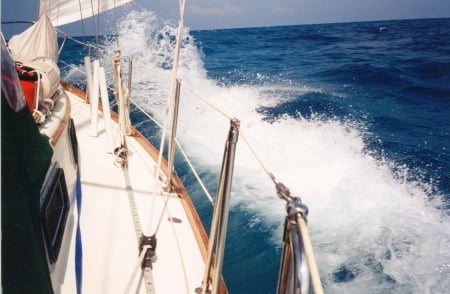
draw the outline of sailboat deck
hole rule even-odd
[[[129,290],[134,293],[145,293],[145,287],[143,283],[139,286],[140,268],[135,275],[135,267],[139,262],[138,236],[141,229],[146,236],[153,235],[158,227],[157,236],[156,259],[153,264],[154,289],[158,293],[195,293],[195,289],[201,285],[204,263],[198,243],[182,201],[177,194],[164,192],[159,179],[155,180],[154,176],[156,164],[146,148],[142,146],[135,136],[129,136],[126,140],[129,154],[128,169],[123,169],[114,164],[114,159],[104,127],[105,123],[101,112],[99,110],[98,136],[90,136],[90,105],[83,100],[68,92],[71,101],[72,115],[77,133],[79,148],[79,165],[81,172],[82,200],[80,222],[83,256],[82,293],[125,293],[130,280],[133,281]],[[113,136],[118,139],[118,126],[113,120]],[[135,291],[138,286],[141,291]]]

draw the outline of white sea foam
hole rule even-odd
[[[262,106],[274,106],[281,102],[296,98],[302,94],[322,90],[300,85],[246,85],[222,86],[207,77],[201,54],[186,29],[184,38],[179,75],[182,81],[182,95],[178,136],[199,169],[219,169],[229,123],[227,119],[198,99],[196,95],[204,97],[228,116],[240,119],[242,129],[270,171],[296,195],[300,196],[310,209],[309,226],[320,270],[327,292],[352,293],[379,293],[383,291],[425,293],[442,293],[450,288],[450,223],[448,215],[438,208],[440,195],[430,198],[424,184],[400,179],[391,167],[396,163],[376,159],[367,153],[361,128],[349,122],[327,119],[318,116],[310,118],[285,116],[270,122],[264,119],[264,114],[256,110]],[[158,20],[152,12],[132,12],[120,26],[120,43],[124,55],[134,56],[133,98],[162,120],[167,96],[175,30],[173,25]],[[276,196],[274,188],[240,137],[238,148],[234,182],[233,205],[238,205],[257,215],[263,215],[262,222],[278,228],[273,233],[276,240],[280,239],[284,217],[284,203]],[[401,172],[410,173],[404,167]]]

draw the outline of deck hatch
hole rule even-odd
[[[55,168],[54,172],[51,175],[49,180],[43,190],[41,210],[41,223],[49,260],[51,264],[55,263],[58,257],[61,246],[70,205],[68,196],[67,187],[64,174],[64,170],[61,168]]]

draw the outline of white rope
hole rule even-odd
[[[214,202],[212,197],[209,192],[205,186],[203,182],[196,171],[192,163],[184,150],[177,139],[175,141],[182,154],[185,159],[198,182],[204,192],[211,204],[215,203]]]
[[[243,139],[250,151],[258,162],[263,170],[273,182],[274,184],[278,184],[277,183],[274,176],[273,175],[266,166],[261,158],[256,152],[254,148],[247,138],[244,131],[239,126],[239,133],[240,135]]]
[[[144,246],[143,246],[142,250],[137,260],[132,273],[130,276],[129,280],[126,287],[124,291],[124,294],[126,294],[130,293],[131,287],[134,279],[139,269],[140,268],[146,253],[147,249],[151,248],[150,247],[150,245],[146,245]]]
[[[308,265],[312,283],[315,294],[323,294],[324,292],[322,286],[321,279],[320,281],[320,276],[314,255],[312,244],[309,235],[306,223],[302,216],[298,215],[297,218],[298,227],[303,240],[304,250],[306,257]]]
[[[180,143],[178,139],[175,138],[175,141],[178,147],[187,163],[198,182],[205,194],[209,201],[213,204],[213,199],[197,172],[186,152]],[[149,119],[159,127],[162,128],[162,125],[155,119],[149,114],[147,113],[145,109],[138,104],[136,102],[132,101],[136,108],[137,108]]]
[[[205,98],[204,98],[199,94],[192,89],[188,87],[188,91],[205,103],[207,105],[218,113],[220,114],[227,119],[230,120],[233,118],[227,114],[210,102]]]
[[[75,39],[63,31],[57,28],[54,28],[58,31],[57,32],[61,34],[66,38],[76,43],[89,48],[92,49],[99,49],[96,46],[91,44],[79,41]]]
[[[274,183],[275,185],[276,183],[275,178],[271,172],[269,170],[264,163],[261,157],[256,153],[255,149],[247,138],[246,134],[245,133],[241,127],[239,127],[239,134],[243,137],[244,141],[251,152],[260,165],[263,170]],[[227,114],[219,108],[205,98],[200,95],[192,89],[188,87],[188,91],[198,98],[208,106],[219,114],[226,118],[226,119],[231,120],[232,118],[231,116]]]
[[[37,124],[41,124],[45,122],[47,115],[49,115],[49,111],[50,111],[47,107],[43,108],[41,112],[39,109],[39,102],[41,87],[41,72],[35,69],[31,71],[30,72],[30,73],[34,72],[37,76],[37,82],[36,80],[37,86],[33,101],[34,105],[33,106],[33,111],[32,115],[34,119]]]

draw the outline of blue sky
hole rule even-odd
[[[209,0],[192,0],[186,3],[186,23],[193,28],[219,28],[265,26],[320,23],[377,20],[415,18],[444,17],[450,17],[450,0],[258,0],[235,0],[227,1]],[[166,2],[161,0],[157,2]]]
[[[185,17],[185,24],[192,29],[206,29],[229,28],[284,25],[301,24],[308,24],[359,21],[422,18],[450,17],[450,0],[220,0],[186,0]],[[175,19],[178,14],[178,0],[135,0],[134,8],[144,7],[155,12],[161,17]],[[2,0],[2,20],[9,20],[11,12],[19,10],[25,19],[32,19],[37,14],[33,5],[37,0]]]
[[[341,22],[375,20],[384,20],[418,18],[450,17],[450,0],[227,0],[186,0],[185,23],[193,29],[227,28],[300,24]],[[157,13],[170,15],[167,0],[161,0],[151,1],[137,0],[138,3],[145,7],[152,7]]]

